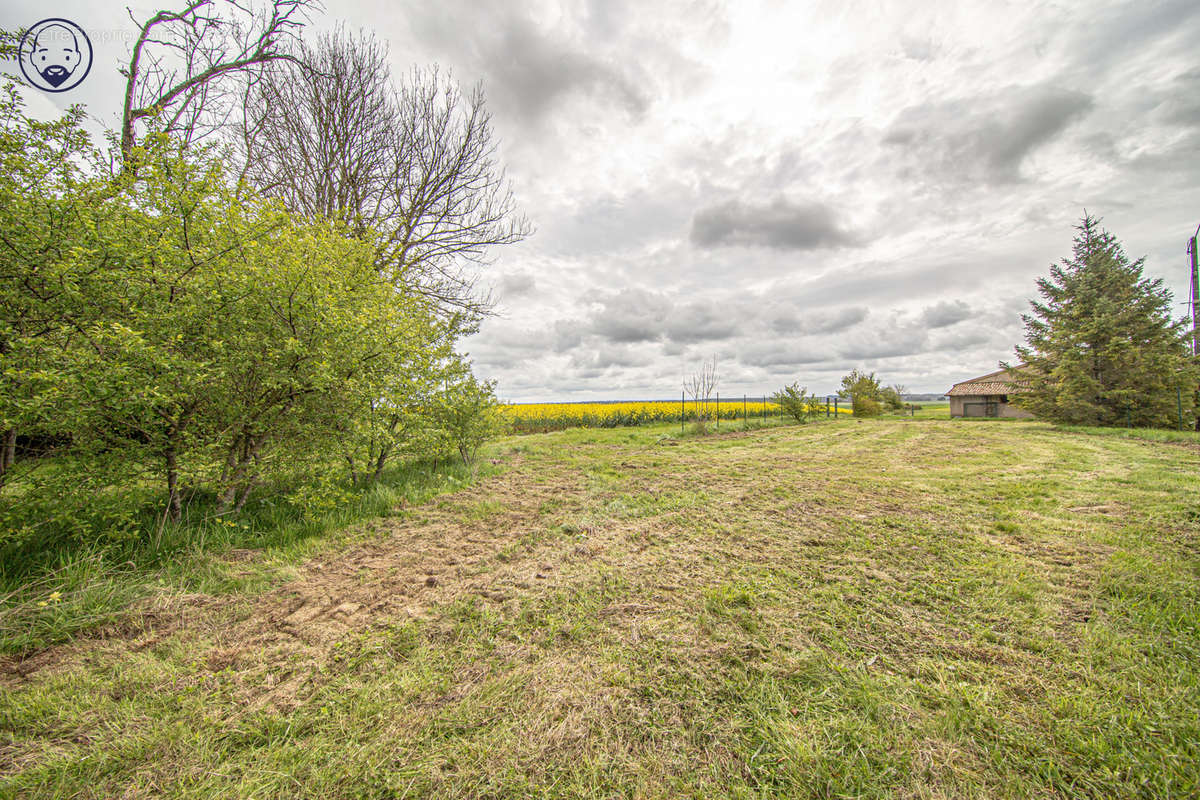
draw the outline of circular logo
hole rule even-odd
[[[76,23],[60,18],[49,18],[38,22],[29,28],[20,41],[19,50],[19,64],[23,75],[32,85],[46,92],[64,92],[78,86],[86,77],[91,68],[93,55],[91,42],[85,32]]]

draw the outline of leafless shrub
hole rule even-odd
[[[717,361],[715,355],[711,361],[705,360],[698,371],[685,381],[683,385],[685,393],[691,398],[696,405],[698,416],[697,422],[702,430],[710,419],[710,415],[713,411],[712,404],[713,398],[719,384],[719,375],[717,371]]]

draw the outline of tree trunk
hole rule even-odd
[[[4,485],[6,476],[15,462],[17,432],[15,427],[4,432],[2,442],[0,442],[0,486]]]
[[[377,457],[372,480],[376,482],[380,479],[390,452],[390,447],[382,446]]]
[[[240,513],[248,499],[256,482],[252,476],[244,485],[241,490],[234,509],[234,513]]]
[[[218,515],[240,509],[249,493],[249,488],[254,482],[254,476],[251,472],[251,465],[258,463],[258,454],[262,441],[248,436],[233,445],[227,458],[223,473],[224,488],[218,498]],[[239,490],[243,490],[243,494],[239,499]]]

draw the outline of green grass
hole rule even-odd
[[[862,798],[1189,797],[1200,792],[1200,504],[1195,488],[1200,453],[1171,443],[1067,431],[1036,423],[1000,425],[918,418],[835,422],[681,437],[669,428],[573,430],[501,441],[490,454],[507,463],[489,478],[370,525],[370,535],[313,537],[327,543],[281,587],[256,593],[171,595],[120,630],[10,664],[27,675],[0,677],[0,797],[611,797]]]
[[[950,419],[949,402],[925,402],[917,403],[921,408],[915,412],[914,418],[918,419]]]
[[[20,654],[70,639],[96,627],[120,622],[134,603],[149,596],[175,593],[261,591],[318,550],[345,540],[353,523],[394,513],[399,506],[421,503],[439,494],[460,489],[471,481],[471,472],[454,460],[438,464],[412,463],[395,466],[368,488],[348,491],[347,499],[336,507],[318,514],[307,513],[262,491],[237,517],[208,516],[213,503],[193,503],[190,522],[162,525],[155,510],[142,514],[140,529],[130,537],[94,543],[65,539],[45,548],[9,548],[0,559],[0,654]]]
[[[1064,432],[1131,439],[1138,439],[1153,442],[1167,442],[1200,445],[1200,432],[1193,430],[1181,430],[1142,428],[1115,428],[1079,426],[1058,426]]]

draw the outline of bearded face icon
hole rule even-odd
[[[51,24],[39,30],[34,40],[30,57],[34,68],[47,83],[56,88],[65,82],[80,65],[82,58],[77,39],[73,31],[63,25]]]

